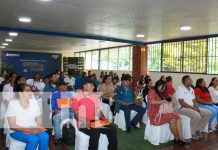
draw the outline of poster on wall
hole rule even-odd
[[[2,51],[2,69],[6,69],[7,71],[12,72],[12,71],[19,75],[25,76],[27,78],[33,78],[33,75],[36,73],[40,73],[40,74],[42,78],[47,75],[57,70],[61,70],[62,55],[61,54],[51,53],[28,52],[8,51]]]

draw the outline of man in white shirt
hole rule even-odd
[[[202,135],[200,131],[204,130],[204,129],[208,122],[211,115],[211,112],[205,109],[199,108],[195,99],[195,95],[194,91],[191,86],[192,86],[192,79],[189,77],[191,76],[185,75],[187,76],[183,76],[182,81],[183,85],[179,87],[176,91],[176,98],[181,106],[180,109],[180,113],[191,118],[190,127],[191,125],[192,138],[194,139],[198,139],[203,136]]]
[[[70,74],[67,76],[65,76],[64,81],[66,83],[68,83],[68,87],[69,85],[71,89],[73,89],[75,84],[75,78]]]

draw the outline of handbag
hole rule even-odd
[[[159,124],[161,119],[162,114],[167,114],[175,112],[174,111],[172,104],[173,103],[162,103],[160,106],[159,111],[156,117],[155,118],[154,122],[156,123],[154,124]]]

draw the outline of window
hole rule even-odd
[[[86,52],[86,53],[85,57],[86,55],[85,60],[85,69],[92,69],[92,57],[91,52]]]
[[[80,55],[80,53],[75,53],[75,57],[79,57]]]
[[[91,51],[81,52],[77,52],[75,53],[75,57],[84,57],[85,69],[91,69],[98,70],[96,69],[105,70],[132,70],[132,48],[131,46],[127,46],[127,47],[114,48],[108,49],[103,49]]]
[[[100,70],[108,70],[108,50],[100,50]]]
[[[84,57],[84,61],[85,59],[85,52],[81,52],[80,55],[80,57]]]
[[[202,39],[198,40],[194,40],[184,41],[184,49],[183,56],[184,54],[183,67],[183,72],[198,73],[206,73],[206,65],[207,47],[207,43],[206,39]]]
[[[119,53],[118,48],[113,48],[115,49],[109,49],[109,56],[108,69],[111,70],[117,70],[118,68],[118,51]]]
[[[151,71],[161,71],[161,43],[155,43],[157,44],[152,44],[148,45],[148,70]]]
[[[98,69],[99,63],[99,51],[98,50],[96,51],[92,51],[92,58],[91,65],[91,69]]]
[[[182,42],[173,42],[169,43],[165,43],[163,44],[163,48],[162,65],[162,71],[175,72],[181,72],[182,70],[181,71],[182,65]]]
[[[207,73],[210,74],[218,74],[218,37],[213,37],[215,38],[209,38],[208,41],[208,59],[207,64],[208,62],[207,69]]]
[[[119,48],[119,57],[118,66],[118,70],[129,70],[130,68],[130,47],[123,47]]]
[[[132,47],[130,47],[130,72],[132,69],[132,61],[133,63],[132,59],[133,61],[132,52]]]

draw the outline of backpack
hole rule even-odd
[[[62,128],[62,138],[63,142],[67,145],[71,145],[69,146],[75,145],[75,129],[73,125],[72,126],[71,122],[68,122],[64,124]]]

